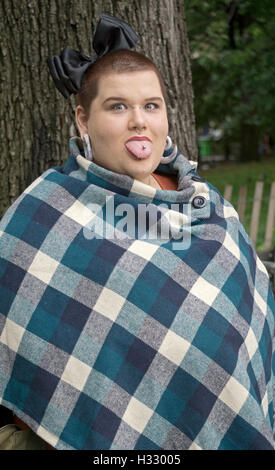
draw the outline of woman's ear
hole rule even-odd
[[[88,133],[87,120],[86,112],[85,112],[84,108],[80,105],[78,105],[75,111],[75,119],[77,127],[81,137],[82,138],[84,134]]]

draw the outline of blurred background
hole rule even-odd
[[[189,39],[196,125],[196,134],[200,174],[220,190],[241,214],[242,221],[259,251],[270,250],[275,244],[274,214],[275,210],[274,199],[275,195],[271,185],[275,180],[275,7],[275,0],[242,0],[238,1],[202,0],[184,0],[187,32]]]

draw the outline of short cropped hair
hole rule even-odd
[[[158,77],[161,89],[165,102],[167,102],[167,95],[164,82],[160,72],[154,63],[147,57],[143,54],[132,50],[120,50],[108,54],[96,60],[92,66],[88,68],[83,77],[80,91],[76,94],[76,102],[83,107],[88,117],[89,116],[89,112],[92,101],[96,98],[98,91],[98,87],[99,79],[103,76],[112,73],[124,73],[142,71],[154,71]]]

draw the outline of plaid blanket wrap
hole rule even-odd
[[[157,190],[124,175],[115,174],[84,159],[79,138],[71,138],[70,157],[64,166],[48,170],[32,183],[7,211],[0,226],[0,403],[10,409],[41,437],[57,449],[156,449],[242,449],[273,449],[274,403],[273,394],[274,372],[273,354],[275,305],[268,276],[231,204],[197,174],[195,165],[179,153],[174,161],[158,170],[178,174],[179,187],[177,191]],[[191,243],[180,247],[181,239],[162,240],[128,235],[121,225],[124,204],[130,204],[135,214],[139,204],[158,212],[157,226],[163,217],[170,225],[174,223],[174,203],[179,204],[183,221],[188,222],[191,233]],[[112,225],[103,209],[109,200],[117,210],[113,223],[117,232],[125,232],[125,237],[95,236],[102,220],[110,230]]]

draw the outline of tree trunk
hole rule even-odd
[[[1,105],[0,116],[0,174],[1,178],[0,215],[37,176],[50,167],[63,164],[68,156],[68,138],[77,133],[74,122],[75,97],[67,100],[57,91],[51,78],[46,63],[47,57],[58,53],[67,46],[80,50],[89,55],[93,55],[92,42],[94,28],[103,12],[109,13],[126,21],[135,29],[141,38],[136,48],[151,58],[161,70],[166,84],[170,103],[168,107],[169,126],[169,134],[183,154],[188,158],[197,160],[197,153],[189,49],[185,24],[183,1],[171,0],[110,0],[99,1],[83,0],[53,0],[49,1],[35,0],[2,0],[0,4],[0,28],[2,47],[0,54],[1,77],[0,82]]]

